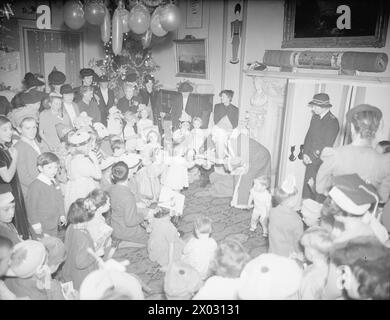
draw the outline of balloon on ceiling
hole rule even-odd
[[[181,17],[179,8],[175,5],[171,3],[162,5],[167,1],[159,0],[128,0],[127,8],[131,11],[126,10],[124,0],[117,0],[117,7],[113,11],[110,4],[112,1],[106,0],[103,4],[103,0],[89,0],[83,5],[81,1],[69,0],[64,4],[64,20],[66,25],[73,30],[77,30],[84,26],[86,20],[91,25],[100,26],[101,38],[104,43],[108,43],[112,35],[112,44],[114,53],[119,54],[122,49],[123,35],[131,31],[134,35],[139,35],[143,48],[149,47],[153,36],[160,38],[164,37],[169,32],[176,30],[179,26],[181,22]],[[106,7],[108,6],[114,13],[111,20],[110,10]]]

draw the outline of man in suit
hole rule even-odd
[[[71,86],[70,84],[65,84],[61,86],[60,93],[62,95],[63,99],[63,103],[64,111],[68,114],[69,118],[71,121],[72,125],[74,125],[74,121],[80,114],[80,112],[78,106],[74,101],[73,103],[74,95],[74,90]]]
[[[302,196],[303,200],[308,198],[319,201],[318,196],[314,189],[315,189],[316,179],[317,173],[322,163],[321,157],[322,150],[326,147],[332,147],[335,141],[339,131],[339,124],[337,118],[329,111],[332,106],[329,102],[329,95],[325,93],[314,94],[313,99],[309,102],[308,106],[312,108],[313,115],[311,121],[309,129],[304,140],[303,161],[306,167]]]
[[[115,101],[115,97],[114,92],[112,89],[108,88],[109,80],[108,82],[108,77],[104,75],[102,75],[99,79],[99,86],[96,91],[95,93],[98,98],[98,106],[101,112],[101,118],[102,122],[106,127],[107,125],[108,110],[114,105]]]

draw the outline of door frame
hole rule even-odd
[[[27,41],[26,30],[33,30],[47,32],[53,31],[54,32],[58,32],[65,33],[69,31],[63,29],[63,28],[52,26],[52,29],[38,29],[36,26],[36,21],[18,19],[18,24],[20,47],[20,57],[21,73],[21,77],[23,77],[25,73],[29,71],[29,59],[27,47],[28,47]],[[72,31],[72,33],[78,33],[80,36],[80,67],[84,64],[84,32],[79,31]]]

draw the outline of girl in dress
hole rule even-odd
[[[135,126],[137,122],[137,118],[135,114],[130,111],[127,111],[124,116],[125,118],[126,124],[123,131],[124,140],[126,141],[126,150],[129,152],[135,152],[136,150],[137,144],[137,140],[138,136],[135,130]]]
[[[151,261],[159,263],[162,267],[162,271],[166,271],[171,263],[181,260],[181,254],[184,247],[184,243],[175,227],[171,221],[170,210],[162,208],[159,208],[159,210],[151,221],[150,229],[151,231],[148,243],[148,248],[149,258]]]
[[[56,125],[60,123],[68,126],[72,126],[72,124],[67,113],[63,111],[63,107],[61,97],[57,96],[51,96],[42,102],[44,109],[39,116],[39,133],[42,139],[49,149],[49,151],[55,152],[60,148],[61,144],[60,140],[57,134]]]
[[[96,253],[98,256],[102,256],[106,253],[106,249],[109,249],[111,246],[111,236],[113,229],[106,223],[106,219],[104,214],[107,214],[111,207],[109,194],[105,191],[98,189],[94,189],[85,199],[84,204],[87,209],[94,213],[92,220],[88,221],[86,227],[91,236],[95,246]]]
[[[9,184],[12,189],[12,193],[15,199],[15,214],[13,222],[18,232],[23,238],[25,240],[31,237],[32,231],[27,218],[24,200],[21,187],[16,169],[17,168],[18,154],[17,150],[12,145],[12,126],[10,120],[4,116],[0,115],[0,184]]]
[[[91,151],[91,139],[88,133],[82,131],[78,131],[69,136],[69,143],[71,147],[71,153],[66,162],[66,167],[69,181],[67,183],[65,189],[65,209],[66,213],[70,206],[76,199],[83,198],[90,192],[97,188],[98,184],[97,180],[100,180],[102,176],[98,158],[95,153]]]
[[[65,238],[65,244],[67,255],[65,262],[62,269],[63,275],[65,281],[72,281],[75,289],[79,290],[81,284],[85,277],[91,272],[98,269],[97,263],[94,257],[88,253],[88,249],[95,250],[93,240],[87,228],[87,222],[93,218],[93,213],[85,208],[84,203],[84,199],[78,199],[74,202],[73,202],[69,209],[67,220],[68,227],[67,228]]]
[[[140,119],[137,123],[137,131],[142,140],[142,141],[145,145],[147,139],[146,137],[149,130],[153,128],[153,122],[149,117],[149,110],[144,105],[140,105],[140,109],[139,113]]]

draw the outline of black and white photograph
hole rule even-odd
[[[131,316],[149,319],[210,317],[251,318],[262,301],[252,305],[249,300],[295,300],[301,314],[300,300],[390,300],[390,2],[383,0],[40,0],[30,1],[0,0],[0,300],[144,300],[130,306]],[[16,307],[3,305],[0,315]],[[45,317],[46,305],[40,312]]]

